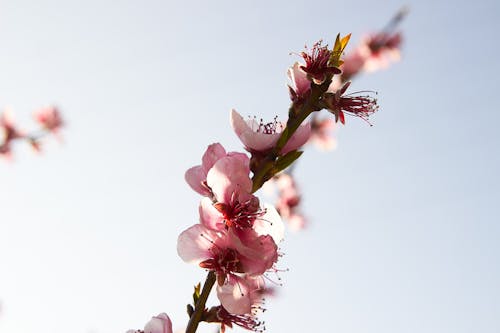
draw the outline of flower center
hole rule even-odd
[[[224,274],[233,273],[242,273],[243,271],[239,258],[239,254],[236,250],[229,248],[221,249],[216,246],[212,247],[213,257],[204,261],[199,264],[200,267],[211,270]]]
[[[218,203],[214,204],[214,207],[222,214],[227,228],[235,227],[240,229],[251,228],[253,227],[254,221],[258,218],[263,216],[267,212],[260,208],[258,198],[253,196],[249,199],[243,202],[241,202],[233,196],[230,204]]]

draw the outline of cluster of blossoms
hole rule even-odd
[[[186,262],[195,264],[209,272],[202,288],[196,285],[192,304],[188,304],[187,309],[190,318],[185,333],[195,333],[200,322],[219,323],[222,332],[234,325],[260,332],[266,329],[256,316],[263,310],[263,298],[271,288],[265,287],[271,273],[278,273],[277,262],[280,257],[279,246],[284,236],[283,218],[295,229],[302,229],[307,222],[299,208],[301,195],[289,168],[304,153],[298,150],[308,142],[315,142],[325,149],[332,149],[336,142],[328,135],[338,121],[345,125],[345,114],[355,116],[367,120],[378,108],[377,101],[373,96],[347,92],[351,83],[347,80],[362,70],[376,58],[384,57],[389,50],[398,50],[400,37],[378,34],[368,41],[369,55],[363,54],[363,64],[359,66],[359,49],[342,61],[341,56],[351,36],[338,36],[332,49],[320,41],[299,54],[303,62],[296,62],[288,71],[291,104],[286,123],[274,119],[268,123],[254,117],[245,119],[235,110],[230,111],[230,123],[247,152],[229,152],[219,143],[210,144],[201,158],[202,163],[187,170],[185,178],[190,187],[202,196],[199,206],[199,222],[183,231],[178,237],[177,250],[180,257]],[[160,314],[147,323],[144,329],[127,333],[172,333],[172,323],[166,314]],[[278,199],[275,207],[263,203],[255,194],[265,183],[277,185]],[[220,304],[207,309],[205,304],[214,284]],[[334,115],[334,119],[328,118],[320,119],[315,115],[323,109]]]
[[[387,68],[391,63],[400,59],[400,50],[402,42],[402,34],[393,30],[406,14],[406,9],[401,9],[384,30],[364,37],[358,45],[344,57],[339,67],[342,73],[334,76],[328,89],[329,93],[325,99],[329,109],[335,114],[335,121],[329,118],[320,118],[314,113],[311,118],[311,135],[309,141],[319,149],[325,151],[334,149],[337,144],[331,133],[335,129],[337,120],[345,124],[345,114],[357,116],[368,122],[368,117],[379,109],[371,95],[351,94],[344,94],[351,84],[350,80],[363,72],[370,72]],[[301,195],[291,169],[275,176],[272,183],[277,190],[278,196],[275,206],[282,217],[293,231],[304,228],[307,224],[307,220],[300,211]],[[288,76],[292,83],[289,88],[292,101],[299,102],[307,97],[310,92],[310,81],[303,65],[297,63],[288,70]],[[310,59],[306,55],[305,60]],[[315,53],[321,54],[320,50]]]
[[[10,159],[12,158],[12,146],[15,141],[27,141],[35,151],[40,152],[43,138],[50,134],[60,138],[59,132],[64,123],[58,109],[51,106],[36,110],[33,115],[35,120],[40,127],[40,129],[34,132],[28,133],[18,128],[15,124],[12,112],[9,110],[4,111],[0,116],[0,129],[3,133],[3,140],[0,141],[0,156]]]

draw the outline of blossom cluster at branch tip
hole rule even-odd
[[[3,132],[3,137],[0,143],[0,155],[8,159],[12,159],[12,146],[15,141],[25,141],[37,152],[41,151],[41,147],[42,139],[49,134],[55,135],[60,140],[59,133],[64,124],[60,113],[56,107],[46,107],[35,111],[33,115],[35,120],[40,125],[40,130],[29,133],[19,129],[15,123],[12,111],[9,109],[5,110],[0,116],[0,132]]]

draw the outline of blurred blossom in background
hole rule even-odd
[[[348,52],[370,34],[382,28],[398,9],[408,4],[411,12],[400,27],[404,40],[401,60],[385,70],[356,77],[351,89],[375,89],[382,108],[370,120],[372,128],[359,119],[347,118],[347,125],[335,127],[336,150],[326,153],[308,148],[294,171],[303,194],[301,210],[309,218],[306,230],[288,234],[281,250],[285,254],[279,265],[290,270],[282,275],[284,285],[271,300],[264,316],[268,332],[452,332],[498,332],[500,328],[500,224],[496,207],[500,199],[499,113],[496,108],[498,66],[499,1],[460,2],[444,1],[377,2],[365,1],[290,1],[282,3],[218,1],[106,1],[0,0],[0,109],[15,109],[17,124],[32,124],[32,112],[44,105],[58,105],[64,112],[64,143],[49,139],[39,157],[28,144],[16,146],[13,164],[0,161],[0,333],[91,333],[124,332],[133,327],[140,327],[155,314],[168,312],[175,332],[187,323],[185,306],[190,300],[193,285],[205,278],[197,267],[183,263],[175,251],[178,234],[198,220],[198,197],[184,181],[184,170],[198,163],[208,144],[220,141],[228,151],[243,149],[230,127],[228,113],[234,106],[242,115],[266,119],[285,118],[289,103],[286,69],[298,59],[294,54],[321,38],[331,45],[337,33],[353,33]],[[202,324],[200,332],[213,332],[214,327]]]

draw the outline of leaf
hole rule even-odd
[[[289,166],[302,155],[303,151],[294,150],[284,155],[279,157],[276,161],[273,170],[274,174],[275,174],[285,169]]]
[[[199,283],[195,286],[194,287],[193,299],[194,303],[193,303],[195,306],[200,296],[201,288],[201,284]]]
[[[341,38],[339,33],[336,38],[335,42],[329,61],[329,66],[339,67],[343,62],[340,58],[342,55],[350,39],[351,35],[352,34],[349,34]]]

